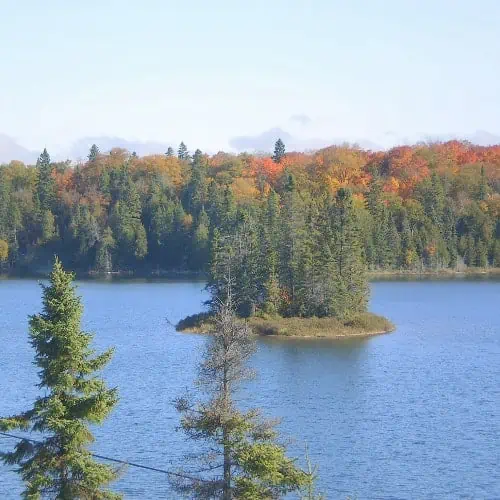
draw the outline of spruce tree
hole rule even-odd
[[[173,157],[174,155],[174,150],[170,145],[167,149],[166,153],[164,154],[168,157]]]
[[[189,160],[189,153],[187,147],[184,142],[181,142],[178,149],[178,158],[181,160]]]
[[[331,209],[332,249],[333,268],[334,292],[332,299],[331,310],[334,316],[344,319],[349,319],[359,313],[366,311],[369,291],[364,262],[362,256],[360,231],[351,193],[348,189],[340,188],[337,193],[335,202]]]
[[[274,151],[272,158],[275,163],[281,163],[282,160],[285,156],[285,144],[279,137],[275,144]]]
[[[206,212],[203,208],[198,218],[196,227],[192,236],[193,244],[192,253],[190,259],[190,268],[197,270],[203,269],[208,260],[209,248],[209,237],[210,221]]]
[[[193,156],[191,164],[191,177],[189,183],[187,184],[184,199],[184,205],[187,211],[193,214],[197,214],[201,209],[203,207],[207,197],[207,184],[206,180],[207,172],[207,162],[201,150],[197,149]]]
[[[55,184],[52,175],[52,166],[50,156],[45,148],[37,161],[37,196],[39,205],[40,213],[42,213],[46,210],[50,210],[52,209],[55,193]]]
[[[281,211],[282,221],[280,248],[280,264],[279,275],[284,297],[283,314],[287,316],[292,316],[297,314],[297,302],[296,289],[298,281],[299,268],[301,261],[304,242],[307,236],[307,230],[305,218],[305,209],[303,201],[296,187],[295,178],[291,174],[287,176],[285,183],[285,190],[282,196],[283,204]]]
[[[97,159],[100,153],[98,146],[95,144],[93,144],[90,149],[88,156],[89,163],[90,162],[95,162]]]
[[[43,286],[43,312],[30,317],[30,341],[35,351],[35,363],[39,369],[39,387],[45,393],[36,399],[31,409],[19,415],[0,419],[0,430],[18,429],[41,433],[42,440],[35,442],[24,440],[17,444],[14,451],[0,454],[1,459],[8,465],[16,465],[25,483],[24,498],[28,499],[51,498],[64,500],[85,499],[117,499],[121,496],[112,492],[107,487],[117,476],[117,471],[111,467],[95,461],[88,448],[94,440],[88,424],[101,424],[117,403],[117,389],[108,389],[103,380],[96,375],[109,361],[112,355],[112,349],[96,356],[90,345],[93,336],[80,330],[80,323],[83,310],[80,298],[74,293],[73,275],[64,271],[60,261],[56,259],[48,286]]]

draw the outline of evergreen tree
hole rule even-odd
[[[128,179],[121,196],[121,200],[116,202],[112,214],[112,229],[118,243],[117,252],[121,258],[123,264],[129,264],[143,259],[147,254],[147,239],[146,232],[141,220],[142,206],[139,194],[135,185]]]
[[[197,149],[194,154],[191,164],[191,178],[186,188],[185,197],[185,207],[188,212],[195,214],[197,214],[203,207],[207,197],[207,189],[206,174],[207,169],[206,160],[201,150]]]
[[[281,231],[280,227],[281,223],[279,196],[275,191],[271,191],[267,197],[260,225],[260,261],[261,265],[260,270],[260,280],[263,284],[263,307],[264,311],[270,314],[276,314],[280,312],[281,308],[281,293],[278,270],[279,270],[280,237]]]
[[[173,157],[174,155],[174,150],[170,145],[167,149],[166,153],[165,153],[167,157]]]
[[[209,237],[210,221],[207,214],[203,208],[197,220],[196,228],[193,235],[193,250],[191,260],[191,268],[196,270],[203,269],[208,260],[209,244]]]
[[[233,192],[230,186],[226,186],[223,193],[221,211],[220,221],[220,225],[221,229],[227,233],[231,232],[234,228],[236,221],[237,208],[236,203]]]
[[[93,144],[90,149],[88,156],[88,161],[90,162],[94,162],[98,159],[100,152],[98,146],[95,144]]]
[[[488,266],[488,251],[487,246],[483,240],[479,240],[476,245],[476,261],[475,263],[477,267],[479,267],[484,268]]]
[[[407,213],[405,209],[402,216],[401,225],[401,249],[399,263],[399,267],[407,268],[408,269],[412,269],[416,262],[417,256],[416,250]]]
[[[96,270],[104,272],[111,272],[113,268],[112,257],[112,252],[115,246],[115,241],[113,235],[112,229],[110,227],[106,227],[99,242],[96,254],[95,262],[95,266]]]
[[[361,240],[351,192],[341,187],[337,193],[335,203],[332,207],[330,222],[333,236],[332,249],[332,257],[334,264],[334,272],[333,278],[335,290],[331,306],[331,314],[342,319],[346,319],[366,310],[369,291],[365,269],[365,265],[362,259]]]
[[[175,406],[182,416],[181,426],[188,438],[199,443],[197,456],[206,472],[174,483],[175,488],[182,494],[188,494],[190,498],[218,498],[229,500],[234,498],[249,499],[279,498],[306,486],[312,479],[308,474],[297,467],[293,460],[286,457],[284,447],[276,442],[278,436],[273,422],[262,419],[258,409],[242,411],[237,408],[234,398],[240,384],[252,376],[247,366],[248,360],[255,350],[255,343],[246,324],[237,319],[232,308],[232,296],[229,282],[226,294],[226,302],[219,304],[214,331],[199,368],[198,386],[203,389],[205,396],[197,400],[190,397],[179,398]]]
[[[493,246],[493,266],[496,267],[500,267],[500,240],[496,240]]]
[[[56,235],[56,229],[55,220],[54,216],[50,210],[44,210],[42,216],[42,242],[45,243],[50,242]]]
[[[301,255],[307,232],[305,217],[305,209],[303,201],[297,189],[294,175],[288,174],[285,183],[285,190],[282,196],[283,204],[281,212],[283,222],[280,245],[280,265],[279,274],[285,302],[284,305],[283,314],[287,316],[296,314],[297,304],[296,288],[298,280],[299,267],[301,264]]]
[[[187,147],[184,143],[185,142],[181,142],[178,149],[178,158],[181,160],[189,160],[189,153]]]
[[[113,468],[95,461],[87,447],[94,441],[88,423],[99,424],[106,418],[117,402],[117,389],[107,389],[104,382],[95,375],[110,361],[112,350],[96,356],[90,346],[92,336],[80,330],[82,306],[72,284],[73,276],[63,270],[61,263],[57,258],[50,279],[50,286],[43,286],[43,312],[30,318],[30,332],[31,344],[36,351],[35,362],[39,369],[40,388],[44,390],[44,395],[36,399],[33,408],[19,415],[0,419],[0,430],[20,429],[42,433],[43,440],[35,443],[25,440],[17,444],[14,451],[0,454],[2,460],[9,465],[18,465],[20,473],[26,486],[23,495],[25,499],[54,498],[63,500],[84,499],[116,499],[121,497],[107,489],[107,485],[116,478],[117,472]]]
[[[47,210],[51,210],[53,207],[55,192],[55,184],[52,175],[52,166],[50,156],[45,148],[37,161],[37,197],[41,214]]]
[[[275,144],[274,151],[272,158],[275,163],[281,163],[282,160],[285,156],[285,144],[279,137]]]

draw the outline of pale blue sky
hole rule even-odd
[[[64,151],[73,141],[86,136],[112,136],[177,144],[182,139],[190,146],[209,150],[228,149],[231,137],[256,135],[277,126],[306,143],[337,138],[370,140],[383,145],[392,141],[448,133],[467,134],[479,129],[500,135],[500,0],[246,0],[167,0],[0,0],[0,90],[0,132],[15,137],[23,146],[38,150],[45,145],[54,151]],[[291,120],[292,115],[304,115],[307,119]]]

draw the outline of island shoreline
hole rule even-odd
[[[386,318],[372,313],[367,312],[358,315],[350,321],[342,322],[335,318],[306,318],[292,317],[286,318],[274,316],[270,317],[262,317],[256,316],[240,321],[246,321],[254,336],[263,337],[301,339],[322,339],[337,340],[357,338],[358,339],[391,333],[396,330],[396,326]],[[202,312],[185,318],[176,325],[176,330],[183,333],[210,334],[214,327],[213,320],[208,313]]]

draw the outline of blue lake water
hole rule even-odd
[[[372,283],[371,310],[389,317],[397,326],[396,333],[352,341],[259,339],[258,350],[251,362],[260,374],[248,389],[247,405],[263,407],[265,415],[282,417],[281,433],[291,440],[290,455],[302,456],[306,442],[313,462],[319,466],[319,488],[330,499],[345,499],[347,495],[361,499],[500,499],[500,280],[424,280],[420,281],[381,281]],[[95,452],[163,469],[176,468],[189,447],[176,429],[179,421],[171,401],[192,385],[205,336],[177,333],[170,324],[199,309],[206,296],[201,282],[105,282],[89,281],[77,283],[85,305],[84,327],[95,332],[96,348],[116,347],[115,356],[104,374],[109,384],[120,388],[120,402],[110,418],[96,432]],[[0,415],[4,416],[27,409],[37,394],[33,353],[27,341],[27,315],[40,311],[40,291],[35,280],[4,280],[0,282]],[[129,468],[115,487],[130,499],[175,499],[165,475]],[[18,475],[0,464],[0,499],[18,499],[22,487]],[[0,436],[0,451],[12,448],[14,441]]]

